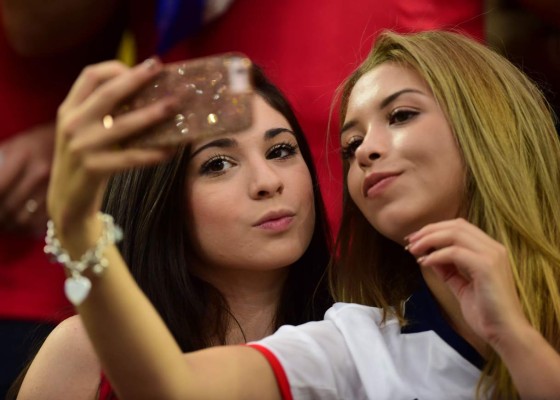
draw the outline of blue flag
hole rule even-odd
[[[189,36],[194,34],[199,31],[203,23],[203,16],[205,4],[205,0],[156,0],[156,24],[158,37],[157,46],[157,51],[160,55],[169,50],[179,42]]]

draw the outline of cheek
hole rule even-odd
[[[448,172],[442,177],[441,181],[445,183],[441,184],[447,191],[450,205],[454,205],[453,216],[456,217],[465,215],[460,215],[461,209],[464,205],[463,203],[466,195],[466,169],[462,159],[457,158],[453,160],[449,160],[447,167]],[[441,167],[445,169],[445,166]]]
[[[362,184],[361,175],[364,175],[359,171],[358,171],[356,166],[353,163],[348,170],[347,179],[347,186],[350,196],[354,202],[358,205],[360,204],[360,200],[362,197],[361,193],[362,191]]]
[[[303,204],[307,206],[305,211],[307,214],[306,222],[306,226],[307,236],[311,237],[314,229],[315,219],[315,212],[314,195],[311,177],[309,176],[309,172],[307,172],[307,177],[306,182],[307,190],[302,192],[305,193],[305,197],[303,199]]]
[[[293,199],[290,201],[298,205],[303,212],[310,214],[311,219],[314,220],[314,198],[313,185],[311,177],[307,168],[304,164],[296,169],[288,170],[284,177],[284,182],[287,182],[285,189],[287,197]]]
[[[186,223],[187,229],[191,238],[195,244],[202,248],[214,245],[210,242],[225,235],[224,228],[232,225],[228,222],[234,217],[233,213],[237,208],[232,200],[239,197],[231,189],[224,194],[223,185],[216,185],[216,187],[209,187],[206,185],[198,185],[194,184],[186,188],[185,198],[187,209],[190,210]]]
[[[192,249],[197,260],[203,263],[222,265],[228,264],[236,255],[239,250],[239,237],[242,233],[232,228],[236,227],[233,214],[229,210],[235,210],[234,205],[225,206],[222,202],[217,203],[209,200],[210,197],[203,201],[196,201],[206,199],[200,198],[194,201],[199,204],[194,214],[188,219],[187,224]]]

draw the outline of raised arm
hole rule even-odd
[[[2,12],[3,22],[8,39],[14,48],[21,54],[27,56],[51,54],[82,43],[102,30],[123,4],[123,0],[61,0],[51,1],[29,0],[2,0]]]
[[[111,244],[103,254],[108,266],[101,276],[84,273],[92,282],[91,293],[77,308],[103,368],[120,399],[177,398],[217,399],[226,398],[279,398],[274,376],[266,360],[257,350],[242,346],[217,348],[184,355],[154,308],[134,281],[116,247]],[[174,151],[151,149],[121,149],[118,141],[173,113],[174,108],[173,99],[163,100],[139,110],[115,118],[112,125],[102,123],[103,118],[111,112],[119,101],[125,98],[154,76],[162,67],[157,61],[149,61],[130,70],[115,62],[103,63],[86,69],[79,78],[59,110],[55,156],[48,199],[48,209],[55,226],[58,239],[73,259],[77,259],[87,250],[95,247],[104,227],[97,217],[107,177],[118,171],[165,161]]]

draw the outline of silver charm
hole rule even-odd
[[[88,278],[78,274],[68,277],[65,281],[64,290],[66,296],[71,303],[75,306],[79,306],[87,297],[91,289],[91,282]]]
[[[95,276],[101,276],[109,264],[104,254],[107,247],[122,240],[123,235],[121,228],[114,224],[114,219],[109,215],[98,212],[97,216],[103,223],[103,230],[94,247],[86,251],[79,260],[73,261],[68,253],[62,246],[59,240],[56,236],[56,231],[53,221],[49,220],[47,224],[47,233],[45,239],[45,243],[44,252],[51,256],[51,261],[60,263],[65,267],[70,276],[65,280],[64,291],[67,298],[73,305],[78,306],[85,300],[91,291],[92,283],[90,279],[81,274],[90,268]]]

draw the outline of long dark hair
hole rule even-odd
[[[124,239],[120,245],[120,250],[138,284],[150,299],[170,329],[183,351],[192,351],[217,344],[224,344],[231,313],[226,301],[219,291],[208,283],[193,275],[191,262],[195,259],[184,222],[187,219],[183,191],[189,154],[188,148],[178,152],[171,161],[157,166],[129,171],[115,176],[111,180],[105,195],[103,206],[104,211],[112,215],[125,232]],[[258,67],[254,67],[252,72],[255,91],[286,118],[294,132],[302,155],[310,172],[314,188],[315,228],[310,245],[301,258],[291,265],[274,321],[275,328],[285,324],[298,324],[313,320],[321,319],[326,309],[332,303],[325,277],[325,272],[330,253],[330,235],[324,206],[310,149],[293,111],[281,92],[267,79]]]

